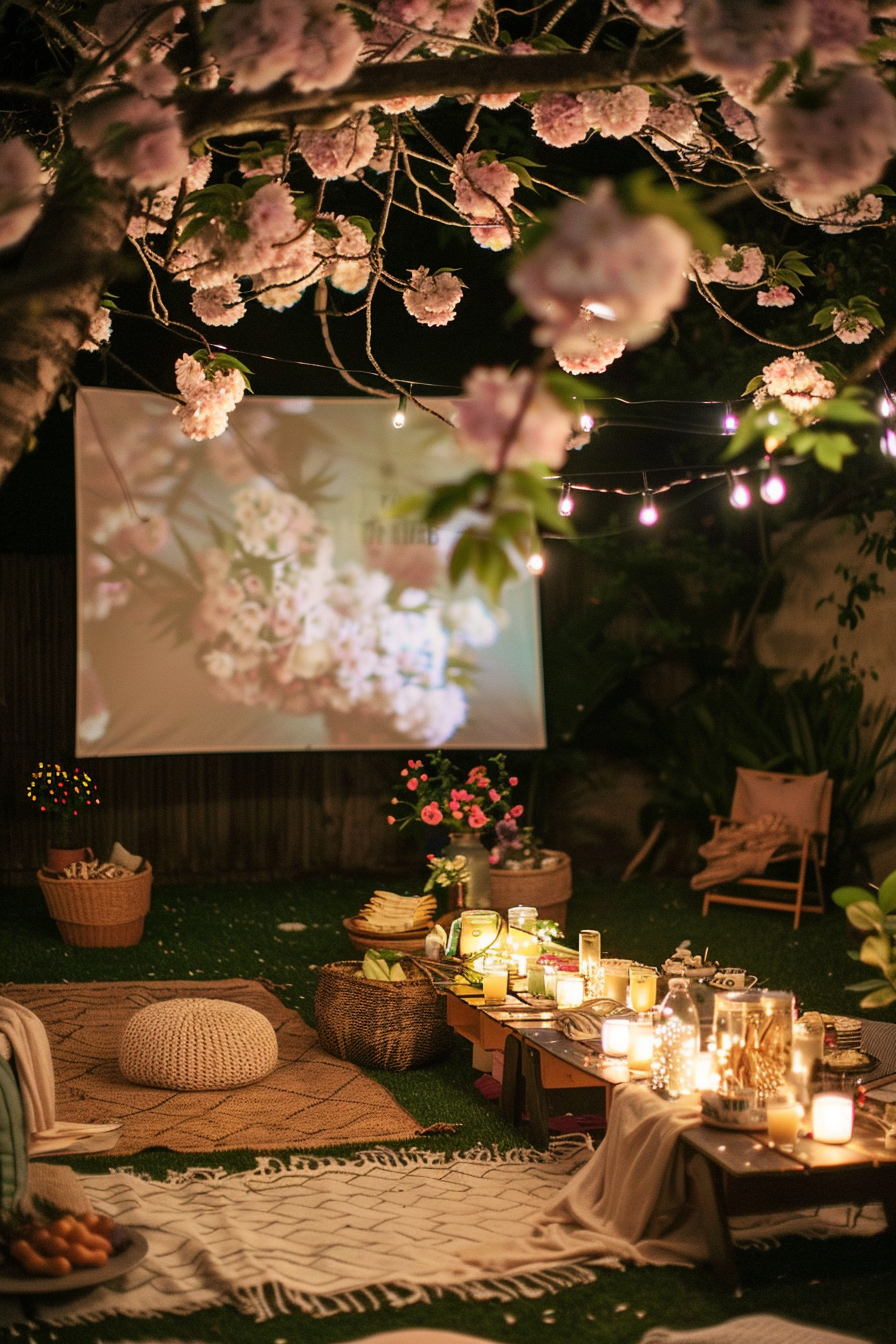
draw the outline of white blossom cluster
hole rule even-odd
[[[383,721],[398,733],[433,746],[446,742],[466,718],[469,703],[456,671],[472,650],[492,645],[499,634],[496,620],[478,598],[443,601],[418,588],[406,587],[397,592],[389,575],[354,564],[334,565],[332,537],[305,502],[260,478],[234,492],[235,529],[232,548],[211,547],[196,555],[204,577],[204,590],[194,621],[200,660],[213,682],[216,695],[225,700],[295,714],[327,713],[358,714]]]

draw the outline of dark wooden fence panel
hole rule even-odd
[[[115,839],[151,860],[159,876],[172,879],[199,877],[289,878],[312,871],[389,869],[417,863],[414,846],[402,842],[384,820],[401,753],[393,752],[284,752],[104,758],[85,763],[97,782],[102,806],[92,818],[88,841],[104,857]],[[71,753],[75,718],[75,573],[73,556],[0,554],[0,882],[31,881],[47,845],[46,819],[24,798],[27,780],[38,762]]]

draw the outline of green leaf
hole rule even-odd
[[[332,242],[338,240],[341,236],[339,228],[333,221],[321,219],[315,219],[313,226],[314,231],[321,237]]]
[[[760,103],[769,98],[789,75],[791,71],[791,63],[785,59],[775,62],[770,72],[753,95],[754,102]]]
[[[448,571],[451,584],[456,586],[466,572],[472,568],[475,550],[476,536],[469,528],[459,536],[451,552]]]
[[[348,217],[348,222],[356,226],[363,232],[368,243],[372,243],[375,236],[375,231],[371,223],[366,217],[358,215],[353,215]]]
[[[749,381],[742,395],[750,395],[763,386],[764,380],[762,375],[757,375]]]
[[[872,979],[868,979],[848,985],[845,988],[850,991],[855,992],[865,992],[883,987],[888,986],[888,981],[877,977]]]
[[[584,401],[606,397],[606,391],[594,382],[579,375],[573,375],[555,366],[549,369],[543,376],[543,380],[550,392],[568,409],[584,409]]]
[[[725,235],[716,223],[703,213],[700,207],[697,192],[688,185],[682,185],[678,190],[656,179],[652,169],[640,169],[617,184],[617,194],[630,213],[641,215],[665,214],[690,234],[695,247],[711,256],[718,254],[725,240]]]
[[[886,877],[880,885],[877,898],[878,904],[883,914],[889,914],[896,909],[896,870]]]
[[[505,166],[517,176],[522,186],[531,190],[538,191],[525,165],[520,159],[512,158],[503,161]]]
[[[817,416],[819,420],[828,420],[841,423],[875,425],[879,424],[879,417],[856,401],[842,397],[838,397],[822,403],[817,409]]]
[[[865,939],[860,950],[860,960],[865,964],[879,967],[888,978],[892,968],[892,941],[888,936],[881,934],[873,934]]]
[[[876,902],[867,899],[851,903],[847,908],[847,916],[851,924],[858,929],[863,931],[872,930],[879,931],[881,927],[881,912]]]
[[[887,985],[867,995],[859,1002],[859,1007],[871,1009],[884,1007],[896,1001],[896,989],[889,985]]]
[[[833,892],[831,898],[834,904],[846,908],[858,902],[867,902],[871,899],[867,889],[856,886],[842,886]]]

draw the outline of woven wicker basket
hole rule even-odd
[[[321,969],[315,1001],[318,1034],[322,1047],[331,1054],[366,1067],[400,1071],[428,1064],[449,1050],[453,1034],[447,1023],[445,998],[436,992],[427,976],[412,963],[403,963],[408,980],[395,983],[370,980],[354,975],[361,965],[360,961],[342,961],[328,964]]]
[[[55,919],[63,940],[68,945],[87,947],[114,947],[135,945],[142,939],[145,915],[149,911],[152,881],[152,867],[145,861],[136,874],[125,878],[61,878],[42,868],[37,876],[51,916]]]
[[[493,868],[490,875],[491,885],[490,907],[504,914],[515,905],[536,906],[540,919],[553,919],[565,929],[566,907],[572,893],[571,860],[567,854],[549,849],[543,853],[558,856],[559,862],[551,868],[513,870]]]

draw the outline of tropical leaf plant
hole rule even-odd
[[[879,1009],[896,1002],[896,899],[896,870],[884,879],[877,891],[855,886],[844,886],[834,891],[832,898],[835,903],[845,909],[848,920],[853,927],[867,934],[859,951],[851,949],[847,952],[851,958],[876,969],[880,974],[845,987],[850,991],[864,994],[858,1005],[864,1009]]]

